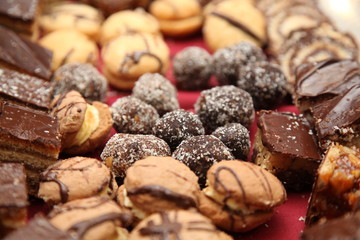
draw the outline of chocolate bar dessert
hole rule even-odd
[[[53,93],[53,85],[49,82],[43,80],[39,78],[25,74],[5,68],[0,67],[0,100],[10,101],[22,105],[34,108],[40,110],[48,111],[49,109]]]
[[[360,199],[360,154],[359,149],[351,148],[336,144],[331,146],[328,150],[317,172],[317,179],[314,185],[310,199],[307,211],[305,224],[309,226],[319,222],[339,217],[349,212],[353,212],[360,209],[359,203]]]
[[[16,163],[0,163],[0,239],[3,234],[20,227],[26,224],[28,200],[26,185],[26,179],[24,167],[20,164]]]
[[[14,162],[23,164],[26,168],[28,185],[30,194],[36,194],[39,182],[39,174],[57,161],[61,145],[57,119],[44,112],[25,107],[8,102],[0,101],[0,162]]]
[[[15,31],[33,40],[37,38],[39,34],[37,17],[39,13],[40,9],[40,0],[2,0],[0,3],[0,24],[11,28]]]
[[[4,67],[34,76],[47,80],[51,77],[51,64],[53,55],[51,51],[39,45],[19,36],[19,35],[7,28],[0,25],[0,66]],[[8,2],[6,1],[0,1],[3,2]]]
[[[271,111],[260,111],[258,121],[258,132],[256,133],[253,157],[255,163],[269,171],[279,178],[287,189],[298,191],[310,189],[314,181],[316,171],[321,159],[320,152],[317,145],[316,139],[308,121],[304,117],[296,115],[292,113],[286,113]]]

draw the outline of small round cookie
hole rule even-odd
[[[210,13],[206,15],[203,30],[204,39],[208,47],[213,51],[226,47],[245,40],[250,41],[261,47],[265,45],[267,41],[265,26],[265,19],[262,13],[253,5],[247,1],[239,0],[227,0],[229,1],[224,1],[215,6],[213,10]]]
[[[103,75],[92,65],[87,63],[69,63],[60,67],[55,71],[53,76],[54,86],[54,96],[73,90],[78,91],[86,99],[90,101],[99,101],[104,102],[106,99],[106,95],[108,87],[107,81]]]
[[[187,139],[181,142],[181,143],[172,154],[172,157],[182,162],[190,168],[199,178],[199,182],[201,187],[205,186],[206,174],[209,168],[215,163],[223,160],[227,160],[234,159],[234,157],[228,148],[217,138],[213,136],[209,135],[204,135],[200,136],[195,136]]]
[[[80,157],[75,157],[63,160],[51,166],[45,171],[40,174],[40,185],[38,195],[38,197],[42,198],[45,202],[53,204],[59,203],[63,203],[77,199],[80,199],[95,196],[111,195],[118,190],[117,189],[116,181],[112,178],[110,170],[100,161],[94,158]]]
[[[265,61],[254,63],[241,67],[236,85],[240,88],[248,92],[252,97],[255,109],[269,109],[274,108],[284,99],[287,94],[287,81],[285,76],[278,65]]]
[[[77,3],[61,2],[57,2],[59,3],[51,4],[45,8],[39,20],[40,27],[46,34],[60,29],[73,29],[77,30],[86,35],[92,39],[96,41],[98,37],[100,30],[101,25],[103,21],[103,16],[101,12],[95,8],[85,4]]]
[[[211,219],[215,225],[225,230],[235,232],[243,232],[251,230],[264,223],[270,219],[274,213],[274,208],[284,203],[287,197],[286,192],[281,182],[273,175],[255,164],[248,162],[236,160],[222,161],[213,165],[207,173],[207,187],[202,190],[204,194],[200,199],[200,212]]]
[[[164,115],[166,113],[174,110],[179,109],[179,104],[177,96],[177,91],[175,87],[171,83],[171,82],[162,75],[157,73],[146,73],[139,78],[136,82],[134,87],[132,91],[132,96],[133,96],[153,106],[157,111],[160,116]]]
[[[183,90],[196,90],[203,89],[208,87],[210,78],[212,73],[212,57],[205,49],[198,47],[187,47],[181,51],[176,54],[173,60],[173,71],[176,82],[177,88]]]
[[[202,8],[200,4],[197,0],[156,0],[151,3],[149,8],[149,12],[157,18],[160,24],[160,28],[161,32],[165,35],[177,37],[190,35],[196,32],[201,28],[203,20],[202,12]]]
[[[125,134],[119,133],[112,136],[106,144],[100,156],[107,166],[114,172],[116,176],[123,178],[126,176],[126,170],[133,164],[138,160],[143,159],[149,156],[170,156],[171,154],[170,148],[165,141],[152,135],[141,135]]]
[[[219,139],[229,148],[236,159],[243,160],[247,160],[250,149],[250,137],[249,130],[239,123],[230,123],[218,128],[211,134]]]
[[[125,206],[131,209],[135,216],[142,219],[153,213],[162,211],[180,209],[188,209],[197,207],[197,200],[200,193],[200,188],[198,184],[198,179],[194,173],[184,164],[170,157],[155,157],[151,156],[144,159],[136,161],[127,171],[124,181],[125,191]]]
[[[137,98],[129,96],[117,99],[111,106],[112,118],[114,123],[113,125],[117,132],[125,133],[138,134],[148,134],[152,133],[152,129],[159,116],[155,108]]]
[[[49,213],[48,217],[51,223],[57,228],[72,234],[75,239],[90,240],[124,239],[124,234],[126,235],[124,228],[130,225],[132,221],[132,217],[128,213],[123,211],[115,202],[106,197],[93,197],[89,198],[76,200],[60,205],[55,206],[53,210]]]
[[[254,118],[255,112],[252,99],[250,94],[243,90],[234,86],[229,85],[225,86],[215,87],[211,89],[202,91],[195,104],[195,110],[203,124],[206,132],[210,133],[220,126],[223,126],[228,123],[240,123],[248,129]]]
[[[122,34],[137,32],[141,33],[143,32],[153,34],[160,34],[160,29],[159,24],[156,18],[142,9],[139,9],[132,10],[126,10],[117,12],[108,17],[101,27],[100,42],[103,46],[111,40]]]
[[[153,214],[141,221],[131,233],[129,239],[130,240],[137,240],[168,239],[195,240],[205,239],[212,240],[230,240],[234,238],[221,231],[216,229],[216,228],[209,219],[195,211],[177,210],[172,211],[166,211]]]
[[[157,120],[153,128],[154,135],[162,139],[168,143],[173,152],[179,144],[184,140],[194,136],[200,135],[204,135],[205,131],[201,122],[199,118],[196,114],[186,111],[182,109],[179,109],[166,114],[161,118]]]
[[[108,43],[103,49],[102,54],[104,62],[104,73],[111,85],[119,89],[126,90],[132,90],[136,80],[142,75],[146,73],[159,73],[164,74],[168,68],[169,62],[169,48],[161,36],[148,33],[127,33],[119,36]]]
[[[152,0],[82,0],[88,2],[103,12],[105,16],[109,16],[117,12],[129,9],[134,9],[138,7],[142,8],[147,9]]]
[[[71,91],[57,96],[53,101],[51,105],[52,110],[51,114],[57,117],[59,122],[62,141],[61,151],[71,155],[79,155],[91,152],[93,151],[103,143],[109,134],[113,124],[110,109],[107,104],[95,101],[91,104],[86,102],[79,92]]]
[[[40,45],[47,48],[53,52],[53,58],[51,68],[54,71],[64,64],[69,63],[75,62],[86,63],[90,63],[96,65],[98,61],[98,49],[96,43],[90,39],[85,35],[77,30],[69,29],[62,29],[51,32],[39,40]]]
[[[260,61],[266,61],[266,57],[261,48],[258,47],[254,44],[248,41],[242,41],[242,42],[220,49],[215,52],[213,56],[213,61],[214,73],[217,78],[219,85],[235,85],[239,77],[239,72],[242,68],[244,66],[248,64]]]

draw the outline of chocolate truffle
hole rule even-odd
[[[213,164],[222,160],[227,160],[234,159],[234,157],[228,148],[217,138],[213,136],[209,135],[205,135],[201,136],[195,136],[185,140],[177,147],[172,156],[174,158],[186,164],[199,177],[199,182],[201,186],[205,186],[206,177],[206,173]]]
[[[224,48],[220,49],[214,53],[213,58],[214,73],[220,85],[235,85],[238,79],[240,67],[252,62],[263,61],[267,60],[265,55],[260,48],[250,42],[244,41],[237,44]]]
[[[105,101],[107,91],[108,87],[107,81],[103,75],[92,65],[87,63],[69,63],[62,66],[55,71],[53,78],[55,83],[54,86],[55,90],[53,95],[57,95],[71,90],[75,90],[79,92],[86,99],[92,101]]]
[[[253,120],[254,118],[254,112],[253,101],[249,93],[241,89],[234,86],[219,86],[211,89],[202,91],[200,95],[195,104],[195,110],[203,124],[206,131],[210,132],[214,131],[217,127],[223,126],[228,123],[240,123],[244,126],[248,128]]]
[[[175,55],[173,62],[173,69],[174,75],[178,89],[185,90],[196,90],[203,89],[207,87],[212,73],[212,57],[207,51],[202,48],[198,47],[187,47]]]
[[[229,123],[222,127],[217,128],[211,135],[212,135],[218,138],[229,148],[236,159],[243,160],[247,160],[248,155],[250,150],[250,137],[248,129],[239,123]]]
[[[266,61],[262,61],[246,65],[247,66],[240,67],[239,73],[239,77],[236,83],[237,86],[246,91],[252,96],[255,109],[267,109],[276,107],[279,103],[283,100],[287,93],[286,88],[287,81],[284,75],[278,65]]]
[[[204,135],[205,131],[201,122],[199,118],[196,114],[181,109],[170,112],[166,114],[161,118],[157,120],[153,129],[153,134],[162,139],[168,143],[173,152],[179,144],[184,140],[194,136],[200,135]]]
[[[113,120],[114,122],[114,127],[117,132],[136,134],[150,134],[155,123],[159,116],[155,108],[148,104],[142,101],[137,98],[130,96],[117,99],[111,106]]]
[[[107,166],[114,172],[116,176],[124,178],[126,170],[134,163],[138,160],[145,158],[149,156],[170,156],[171,154],[170,148],[165,141],[152,135],[136,135],[119,133],[112,136],[104,148],[100,156]]]
[[[156,73],[146,73],[139,78],[136,82],[134,87],[132,91],[132,96],[133,96],[145,102],[146,103],[152,105],[156,109],[160,116],[166,113],[174,110],[179,109],[179,103],[177,97],[177,93],[176,89],[170,82],[170,81],[160,74]]]

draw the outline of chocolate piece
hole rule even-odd
[[[28,40],[22,38],[12,31],[4,27],[0,26],[0,35],[2,36],[0,39],[0,65],[32,75],[49,81],[51,74],[51,69],[50,69],[52,58],[52,52],[44,48],[39,45]]]
[[[15,71],[8,69],[0,67],[0,99],[9,101],[13,101],[17,103],[22,105],[26,105],[32,107],[36,109],[48,111],[49,107],[52,97],[53,92],[53,88],[52,84],[36,77],[35,77]]]
[[[259,129],[256,135],[253,157],[256,163],[269,171],[278,177],[284,184],[286,188],[298,191],[310,188],[314,180],[316,170],[321,158],[316,139],[308,121],[304,117],[296,115],[292,113],[283,113],[272,111],[260,111],[257,124]]]
[[[46,240],[50,239],[55,240],[75,240],[76,238],[69,234],[57,228],[53,225],[42,215],[36,215],[28,224],[28,225],[10,234],[3,239],[6,240],[17,240],[21,239],[34,240]]]

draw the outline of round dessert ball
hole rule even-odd
[[[187,47],[175,55],[173,62],[173,69],[174,75],[178,89],[185,90],[196,90],[203,89],[207,87],[212,73],[212,57],[207,51],[202,48],[198,47]]]
[[[136,82],[134,87],[132,91],[132,96],[133,96],[145,102],[146,103],[152,105],[156,109],[160,116],[166,113],[174,110],[179,109],[179,104],[177,96],[177,91],[175,87],[171,84],[169,80],[162,75],[157,73],[146,73],[141,76]]]
[[[138,160],[140,160],[150,156],[170,156],[171,152],[169,147],[165,141],[152,135],[128,134],[119,133],[112,136],[106,144],[100,156],[107,166],[114,172],[116,176],[123,178],[126,176],[126,170],[134,163]]]
[[[215,129],[228,123],[240,123],[247,128],[249,127],[254,118],[254,110],[253,101],[250,94],[240,88],[230,85],[225,86],[220,86],[207,90],[202,91],[194,106],[196,112],[199,116],[207,133],[212,133]]]
[[[218,128],[211,134],[221,140],[231,151],[235,158],[241,160],[247,160],[248,155],[250,150],[250,137],[248,129],[239,123],[230,123]]]
[[[131,96],[121,98],[117,99],[111,106],[112,116],[114,124],[113,125],[117,132],[125,133],[140,134],[151,134],[154,125],[159,116],[155,108],[148,104],[136,98]]]
[[[204,135],[205,131],[201,122],[199,118],[196,114],[186,111],[182,109],[180,109],[165,114],[163,117],[158,119],[155,124],[153,131],[154,135],[162,139],[168,143],[173,152],[179,144],[184,140],[194,136],[200,135]]]
[[[199,178],[199,184],[203,187],[205,186],[206,178],[206,174],[208,170],[214,163],[219,162],[223,160],[229,160],[234,159],[234,157],[228,148],[217,138],[211,135],[202,135],[200,136],[195,136],[182,141],[180,145],[176,149],[173,153],[172,157],[182,162],[188,166]]]
[[[253,99],[255,109],[268,109],[276,107],[279,103],[283,100],[287,93],[286,88],[287,81],[285,76],[281,70],[278,65],[265,61],[249,64],[243,67],[239,72],[239,76],[236,85],[242,89],[250,93]]]
[[[72,90],[78,91],[86,99],[92,101],[105,101],[108,87],[107,81],[103,75],[92,65],[87,63],[69,63],[62,66],[55,71],[53,76],[54,82],[54,95],[58,95]]]
[[[266,57],[261,48],[252,43],[247,41],[244,41],[237,44],[224,48],[218,50],[214,53],[213,57],[214,73],[217,78],[219,85],[235,85],[238,79],[239,71],[243,66],[253,62],[261,61],[265,61]]]

